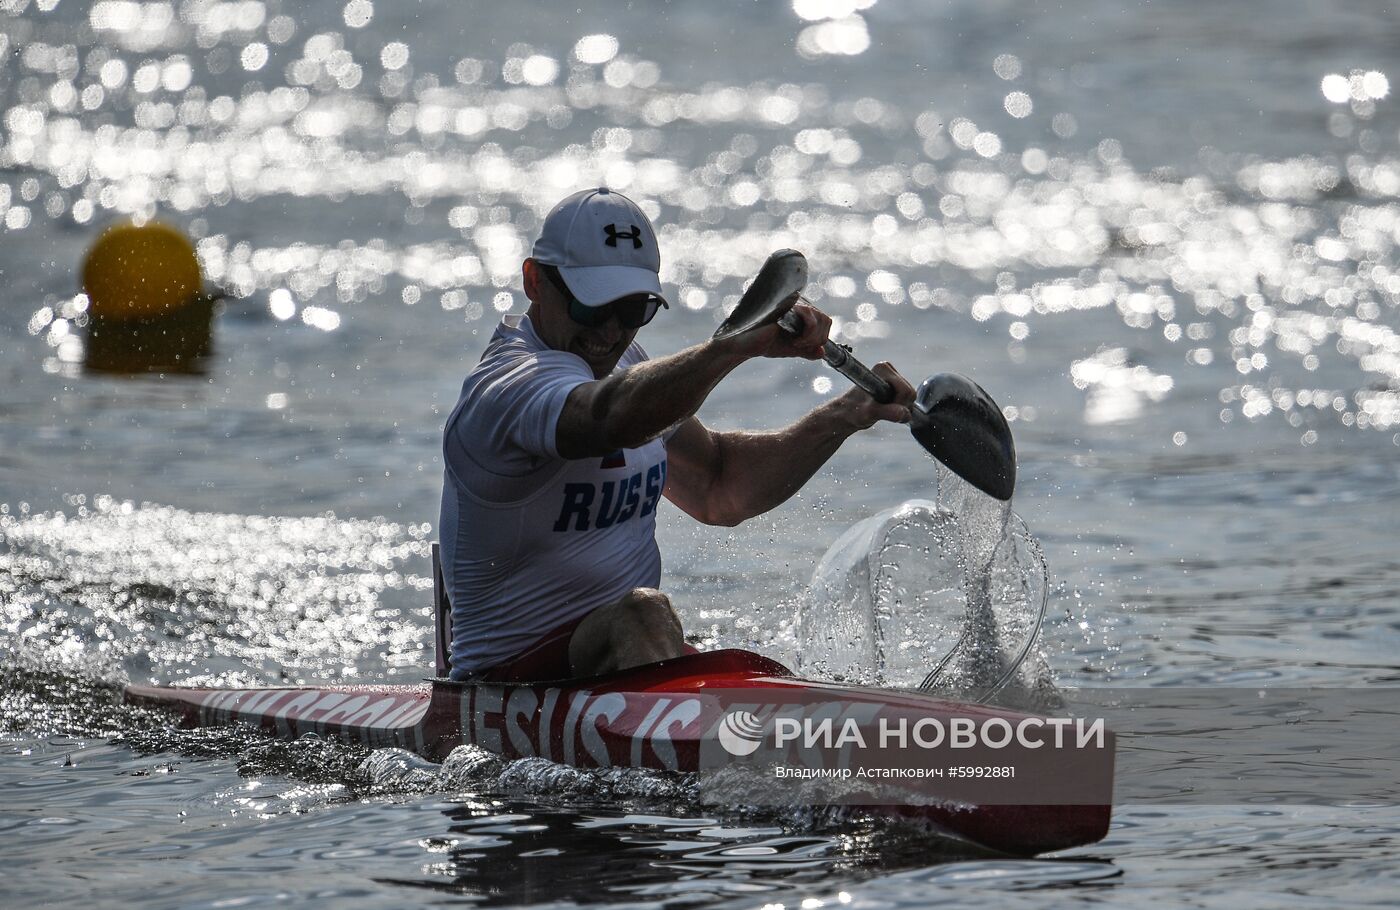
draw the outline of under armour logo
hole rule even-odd
[[[615,224],[604,225],[604,230],[607,235],[606,245],[616,248],[620,239],[631,240],[635,249],[641,249],[643,245],[639,226],[631,225],[631,232],[620,232]]]

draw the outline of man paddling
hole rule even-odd
[[[528,312],[503,318],[477,366],[468,374],[444,432],[445,476],[440,527],[445,582],[451,605],[451,671],[453,678],[514,681],[587,676],[665,659],[686,653],[681,624],[660,584],[660,555],[655,539],[655,513],[662,496],[704,524],[732,526],[784,503],[827,461],[847,437],[882,420],[906,422],[915,391],[887,362],[874,369],[897,390],[894,402],[882,405],[858,388],[826,401],[787,428],[765,433],[711,431],[694,416],[712,388],[737,366],[754,357],[821,357],[831,319],[808,305],[796,304],[804,331],[794,338],[772,324],[726,339],[713,339],[664,358],[649,359],[633,337],[666,303],[659,281],[660,258],[653,226],[638,206],[622,194],[601,187],[573,194],[554,207],[522,268]]]

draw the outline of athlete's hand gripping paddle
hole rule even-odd
[[[987,494],[1003,501],[1010,499],[1014,490],[1016,471],[1014,440],[1001,410],[981,386],[957,373],[942,373],[928,377],[919,388],[911,413],[910,431],[923,448],[959,476]],[[807,264],[804,255],[791,249],[773,252],[730,316],[716,330],[714,338],[727,338],[774,322],[791,335],[802,332],[802,321],[790,311],[807,282]],[[822,353],[826,362],[881,403],[894,401],[893,388],[854,357],[849,347],[827,340]]]

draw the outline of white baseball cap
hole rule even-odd
[[[600,306],[629,295],[650,294],[664,300],[659,279],[660,257],[655,233],[649,219],[632,200],[605,187],[579,191],[558,203],[546,217],[539,238],[535,241],[532,254],[537,261],[557,267],[570,291],[586,307]]]

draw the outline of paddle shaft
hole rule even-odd
[[[876,401],[883,404],[893,402],[895,395],[893,387],[873,372],[852,355],[850,348],[828,340],[823,347],[823,357],[826,363],[848,378],[857,386],[872,395]],[[790,310],[778,322],[778,326],[790,335],[797,336],[803,331],[802,319]]]

